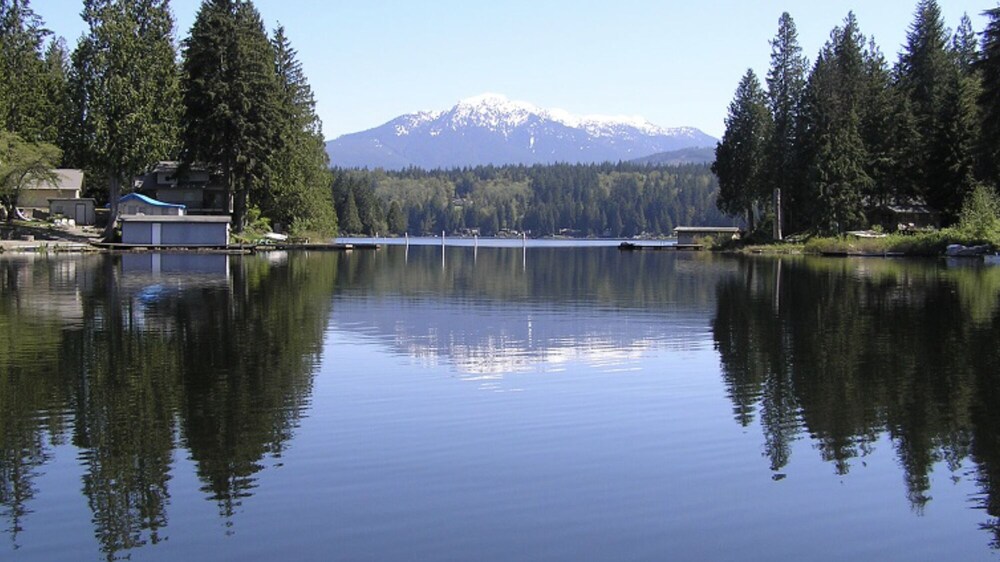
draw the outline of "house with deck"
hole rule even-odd
[[[152,199],[169,204],[184,205],[187,214],[195,215],[228,214],[232,213],[233,208],[231,199],[222,183],[220,175],[210,166],[202,164],[185,165],[176,161],[160,161],[146,173],[135,180],[135,191]]]

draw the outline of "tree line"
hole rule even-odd
[[[781,232],[840,233],[874,224],[872,212],[887,204],[926,204],[940,213],[943,226],[955,223],[966,199],[978,185],[997,186],[1000,175],[1000,7],[984,11],[988,23],[979,41],[969,18],[964,16],[953,33],[946,28],[937,0],[920,0],[897,63],[890,65],[873,39],[866,37],[852,12],[835,28],[811,65],[800,48],[794,21],[787,12],[780,17],[764,87],[752,69],[741,78],[726,118],[726,132],[717,147],[713,169],[720,181],[719,208],[731,216],[742,216],[751,230],[759,226],[781,237]]]
[[[334,170],[333,196],[342,231],[351,234],[468,234],[476,232],[488,236],[511,232],[526,232],[533,236],[603,236],[670,235],[676,225],[732,224],[714,205],[719,186],[707,164],[670,166],[623,163],[606,164],[507,165],[428,171],[414,168],[400,171]]]
[[[335,233],[336,221],[329,190],[330,174],[312,90],[283,27],[268,33],[252,0],[203,0],[189,34],[178,46],[169,0],[83,0],[81,16],[87,27],[71,54],[61,38],[53,38],[27,0],[0,0],[0,127],[6,142],[47,150],[50,165],[86,169],[88,178],[96,178],[111,205],[113,228],[119,194],[131,188],[133,179],[161,160],[179,160],[185,165],[208,165],[222,181],[232,199],[234,229],[240,232],[257,212],[294,230]]]

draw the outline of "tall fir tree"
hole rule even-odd
[[[948,37],[940,7],[936,0],[919,0],[914,20],[910,27],[897,69],[898,85],[903,95],[907,96],[916,126],[917,136],[898,141],[915,145],[910,150],[918,155],[920,166],[914,169],[914,181],[918,194],[926,198],[935,197],[931,193],[946,174],[944,160],[948,147],[942,146],[940,131],[945,125],[944,120],[948,90],[956,64],[948,49]]]
[[[408,228],[407,217],[403,212],[399,201],[393,200],[390,204],[387,214],[387,227],[392,234],[399,235],[407,234]]]
[[[45,39],[50,33],[44,29],[42,19],[31,9],[29,0],[0,0],[0,127],[16,134],[26,142],[51,142],[55,140],[46,129],[50,119],[45,60]]]
[[[865,225],[864,196],[871,188],[872,181],[865,169],[868,156],[861,133],[861,119],[865,80],[863,47],[864,41],[853,13],[849,13],[843,27],[835,28],[819,56],[808,81],[803,111],[805,160],[807,167],[807,188],[814,200],[810,223],[821,232],[838,233]]]
[[[994,185],[1000,185],[1000,7],[985,10],[984,14],[988,20],[982,39],[982,51],[977,67],[981,74],[982,85],[979,98],[981,117],[980,157],[981,173],[985,180]]]
[[[940,174],[934,178],[934,184],[927,192],[927,203],[940,211],[945,225],[957,222],[964,201],[978,184],[977,173],[979,168],[977,158],[981,127],[978,100],[981,90],[981,81],[977,75],[954,72],[946,95],[941,127],[938,131],[937,145],[940,149],[939,156],[943,160],[935,168]]]
[[[797,141],[798,119],[808,71],[808,60],[802,53],[794,20],[786,11],[781,15],[777,34],[771,42],[771,62],[767,78],[769,107],[773,124],[773,129],[767,149],[767,164],[771,187],[779,191],[779,199],[783,200],[782,209],[775,209],[776,215],[795,215],[796,203],[801,197],[793,188],[801,185],[802,171],[796,166],[795,149]],[[776,231],[780,238],[781,231]]]
[[[874,40],[870,40],[863,54],[863,72],[862,101],[860,111],[861,136],[867,153],[865,171],[872,181],[867,192],[862,195],[870,208],[888,204],[892,198],[891,184],[894,146],[892,133],[895,102],[891,72],[887,62]]]
[[[355,196],[353,187],[348,187],[344,208],[340,220],[341,227],[344,232],[348,234],[360,234],[364,231],[364,226],[361,220]]]
[[[929,168],[934,172],[926,192],[927,203],[940,211],[944,224],[951,224],[957,221],[964,201],[977,185],[981,167],[978,162],[981,128],[981,113],[978,105],[982,84],[980,73],[977,69],[979,52],[971,22],[967,15],[963,15],[961,22],[953,37],[950,50],[952,64],[948,71],[941,117],[934,141],[936,163]]]
[[[331,178],[320,121],[315,112],[315,100],[296,53],[285,34],[284,27],[276,28],[272,42],[275,52],[275,70],[280,87],[278,105],[279,126],[282,130],[279,146],[272,156],[267,187],[259,196],[259,204],[263,213],[277,222],[288,226],[294,233],[308,232],[333,236],[337,230],[336,215],[328,188]]]
[[[116,224],[119,198],[123,186],[130,186],[133,178],[156,162],[175,156],[177,149],[179,97],[176,51],[173,40],[174,23],[168,0],[85,0],[82,16],[89,30],[81,39],[74,54],[70,82],[73,102],[77,104],[72,113],[81,119],[76,125],[80,131],[76,139],[80,144],[70,152],[84,160],[85,166],[107,179],[111,214],[106,233],[110,235]]]
[[[65,132],[70,124],[65,121],[70,110],[68,93],[69,53],[64,42],[60,39],[51,41],[45,53],[42,86],[44,93],[44,110],[46,117],[40,131],[40,137],[46,142],[53,143],[61,147],[69,141]]]
[[[183,98],[182,131],[185,162],[202,162],[218,167],[232,202],[233,228],[238,233],[245,229],[252,194],[259,194],[266,186],[275,151],[279,148],[281,129],[279,111],[281,87],[275,71],[275,54],[257,10],[249,0],[203,0],[189,37],[184,41],[182,82]]]
[[[975,32],[968,14],[963,14],[958,27],[953,35],[951,49],[955,57],[957,64],[964,74],[968,74],[973,72],[979,59],[979,47]]]
[[[719,193],[717,204],[720,210],[734,216],[745,215],[748,228],[752,232],[756,226],[756,212],[761,203],[769,197],[767,166],[765,157],[770,138],[772,126],[766,95],[753,69],[749,69],[739,84],[725,120],[726,129],[722,139],[716,147],[716,160],[711,169],[719,179]]]

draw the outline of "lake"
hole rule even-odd
[[[0,558],[7,560],[351,560],[994,560],[1000,544],[1000,270],[959,261],[740,257],[687,252],[622,252],[607,246],[449,247],[416,244],[345,253],[275,253],[252,256],[136,254],[114,256],[6,255],[0,258]]]

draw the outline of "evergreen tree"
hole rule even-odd
[[[762,200],[768,197],[767,171],[765,161],[765,151],[770,140],[771,128],[770,114],[767,107],[767,98],[754,72],[750,68],[738,85],[734,100],[730,104],[723,138],[716,148],[716,160],[711,169],[719,179],[719,193],[717,204],[720,210],[734,216],[745,213],[748,230],[753,231],[755,227],[755,213]],[[612,230],[621,221],[623,217],[619,216],[612,223]]]
[[[256,197],[263,213],[275,221],[290,226],[293,232],[309,231],[333,236],[337,231],[336,216],[327,188],[330,182],[330,173],[320,121],[316,115],[314,97],[297,56],[282,27],[278,27],[271,42],[275,51],[275,71],[279,85],[277,125],[282,131],[278,138],[279,144],[271,159],[267,188]]]
[[[1000,185],[1000,6],[983,12],[989,20],[983,33],[982,54],[977,66],[981,73],[982,85],[979,101],[982,116],[981,147],[980,152],[981,156],[982,174],[987,181],[995,185]]]
[[[895,100],[891,74],[888,64],[874,40],[870,40],[867,48],[863,54],[864,71],[860,112],[861,135],[867,154],[865,165],[866,174],[871,178],[870,188],[863,196],[870,207],[877,207],[888,203],[892,196],[891,186],[893,171],[893,151],[896,144],[893,132]]]
[[[203,0],[189,37],[184,41],[182,72],[183,97],[182,132],[185,162],[201,161],[218,167],[232,202],[234,231],[240,232],[245,228],[251,193],[259,194],[266,184],[275,152],[279,146],[279,136],[284,131],[279,114],[281,86],[275,72],[275,51],[266,34],[258,11],[250,0]]]
[[[864,39],[859,30],[854,15],[850,12],[843,27],[834,28],[830,39],[821,52],[810,76],[803,109],[805,160],[808,165],[807,190],[816,200],[810,223],[822,232],[841,232],[864,225],[863,196],[872,188],[872,182],[865,170],[868,155],[861,134],[861,119],[864,88],[864,59],[862,49]]]
[[[51,116],[47,113],[46,78],[44,55],[44,41],[49,32],[45,30],[41,18],[31,9],[29,0],[0,0],[0,128],[16,133],[25,141],[51,141],[56,139],[46,138],[44,129]]]
[[[979,48],[977,38],[972,26],[971,20],[967,14],[963,14],[960,23],[953,36],[951,48],[960,69],[966,74],[972,73],[979,59]]]
[[[176,153],[179,100],[178,80],[173,39],[174,22],[167,0],[85,0],[83,14],[89,30],[81,39],[75,52],[71,79],[73,98],[77,106],[72,112],[82,120],[74,125],[81,131],[77,139],[81,144],[70,152],[85,159],[86,166],[107,178],[111,214],[106,235],[114,228],[117,219],[118,201],[123,185],[131,185],[132,179],[157,161],[169,158]]]
[[[407,217],[403,212],[399,202],[395,200],[390,203],[389,210],[387,214],[387,218],[388,228],[391,233],[398,235],[404,235],[408,230]]]
[[[975,73],[954,72],[947,89],[941,123],[936,142],[941,160],[933,169],[937,171],[933,184],[927,191],[927,204],[941,212],[944,224],[949,224],[957,221],[963,202],[977,184],[977,163],[978,145],[981,134],[981,120],[978,102],[982,88],[979,76]]]
[[[794,21],[786,11],[780,17],[777,35],[771,42],[771,65],[766,79],[768,87],[768,99],[773,125],[773,129],[767,149],[767,162],[770,184],[782,194],[784,209],[774,209],[784,215],[786,209],[794,209],[794,201],[802,196],[793,192],[793,186],[801,183],[802,172],[796,168],[795,149],[797,140],[798,118],[808,70],[808,60],[802,54]]]
[[[347,193],[344,209],[339,221],[343,232],[350,234],[359,234],[363,232],[364,228],[360,216],[353,189],[349,189]]]
[[[44,65],[44,72],[42,78],[45,120],[40,130],[40,136],[45,142],[54,143],[61,147],[68,143],[68,136],[65,131],[72,125],[66,121],[70,113],[68,90],[69,58],[68,51],[63,40],[51,41],[45,54]]]
[[[930,191],[940,179],[946,175],[944,157],[947,147],[942,146],[939,132],[944,126],[945,104],[947,100],[947,87],[956,68],[956,63],[948,51],[948,39],[940,8],[936,0],[919,0],[914,21],[907,35],[907,41],[901,54],[897,72],[900,90],[908,97],[917,128],[918,136],[912,139],[900,139],[900,142],[911,142],[916,145],[913,149],[919,156],[922,165],[915,171],[915,181],[921,195],[928,197]]]

